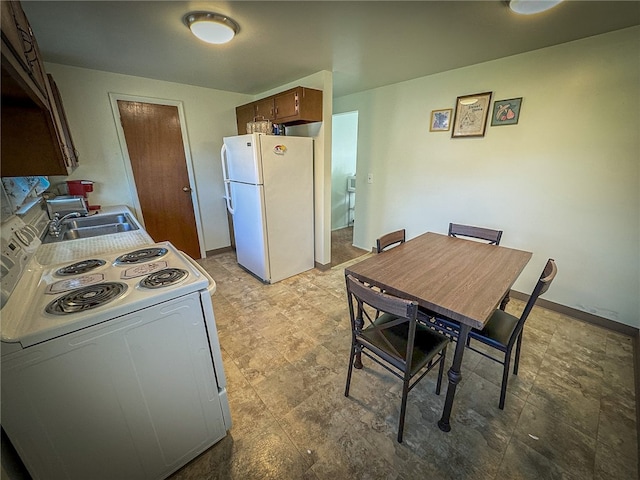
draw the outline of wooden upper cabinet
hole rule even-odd
[[[41,57],[37,42],[26,16],[19,2],[1,0],[1,18],[2,36],[4,41],[3,48],[9,47],[12,59],[3,58],[3,63],[12,60],[17,61],[22,68],[18,68],[14,63],[15,73],[25,75],[29,79],[24,79],[28,84],[30,79],[37,89],[36,94],[42,97],[45,105],[48,99],[47,84]]]
[[[57,86],[52,76],[48,73],[47,77],[48,81],[48,86],[50,87],[51,111],[53,115],[60,145],[64,159],[65,167],[70,174],[78,165],[78,154],[73,142],[61,96]]]
[[[58,91],[54,82],[51,87],[46,76],[36,41],[19,2],[1,0],[1,82],[2,102],[0,127],[1,137],[1,154],[0,176],[52,175],[69,175],[77,165],[77,158]]]
[[[322,91],[303,87],[297,87],[236,108],[238,134],[247,134],[246,123],[255,120],[270,120],[274,123],[292,125],[322,121]]]
[[[308,123],[322,121],[322,91],[303,87],[297,87],[274,96],[275,112],[275,123],[294,124]]]
[[[253,122],[255,115],[255,105],[252,103],[237,107],[236,108],[237,130],[239,135],[246,134],[247,132],[246,126],[248,122]]]

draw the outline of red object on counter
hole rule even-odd
[[[87,200],[87,192],[93,192],[93,188],[94,182],[87,180],[69,180],[66,181],[70,195],[78,195],[82,196]],[[99,205],[88,205],[88,210],[98,210],[102,207]]]

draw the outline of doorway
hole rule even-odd
[[[197,197],[192,187],[195,183],[192,179],[191,164],[181,108],[178,102],[143,101],[142,99],[112,95],[112,104],[117,121],[117,125],[124,157],[129,161],[129,182],[137,202],[136,209],[146,230],[155,242],[168,241],[191,257],[197,259],[202,257],[204,250],[202,245],[197,211]]]
[[[355,187],[357,151],[358,111],[332,115],[332,170],[331,183],[332,187],[331,204],[331,265],[335,266],[368,252],[353,246],[353,230],[356,219],[356,194]]]

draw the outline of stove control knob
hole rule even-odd
[[[16,231],[15,234],[16,238],[25,246],[29,246],[32,240],[33,240],[33,236],[30,232],[26,231],[23,227],[23,229]]]

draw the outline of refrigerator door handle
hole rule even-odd
[[[227,209],[232,216],[234,214],[234,210],[231,204],[230,179],[229,179],[227,162],[227,158],[226,154],[227,148],[224,143],[221,149],[221,159],[223,175],[225,194],[224,198],[226,203]]]

